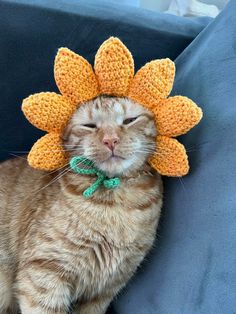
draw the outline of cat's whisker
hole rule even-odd
[[[139,154],[146,155],[153,154],[151,152],[141,151],[136,151],[132,154],[134,155]]]
[[[167,152],[153,152],[152,155],[159,156],[169,156],[169,153]]]
[[[190,150],[194,149],[198,147],[200,147],[204,145],[209,143],[209,141],[203,141],[205,142],[201,142],[189,147],[186,147],[186,151],[188,152]]]
[[[84,169],[86,169],[90,168],[90,167],[84,164],[83,165],[83,161],[78,161],[77,163],[77,167],[78,166],[82,165]],[[90,156],[85,156],[89,159]]]
[[[136,152],[139,153],[154,153],[154,151],[152,150],[138,149],[133,151],[136,153]]]
[[[67,167],[63,170],[54,178],[47,184],[43,187],[36,191],[35,192],[36,194],[43,190],[58,180],[67,173],[71,170],[70,167]]]
[[[12,150],[14,151],[9,151],[9,153],[16,153],[14,154],[20,153],[25,154],[31,152],[29,151],[18,151]]]
[[[52,171],[46,173],[39,178],[42,178],[46,176],[51,175],[54,173],[59,171],[64,168],[68,168],[69,163],[66,163],[66,164]]]
[[[64,144],[64,146],[68,147],[66,146],[71,147],[71,146],[74,147],[79,146],[83,146],[83,144]]]
[[[191,150],[186,150],[187,153],[195,152],[201,150],[199,149],[189,149]]]
[[[32,194],[30,196],[29,204],[31,204],[32,203],[34,199],[33,197],[34,197],[40,192],[58,180],[64,175],[70,171],[71,170],[70,167],[67,167],[61,172],[47,184],[41,188],[32,192]],[[37,179],[41,179],[46,176],[50,174],[48,173],[47,173]],[[51,173],[58,171],[58,169],[54,171]],[[62,169],[64,167],[63,165]]]
[[[27,158],[25,157],[20,156],[13,153],[9,153],[9,155],[22,159],[27,160]]]
[[[71,150],[63,149],[48,149],[43,151],[47,153],[54,152],[60,152],[69,151]],[[19,153],[26,154],[30,153],[30,151],[10,151],[9,154]]]
[[[179,180],[182,186],[184,193],[187,193],[187,191],[185,187],[183,179],[180,177],[178,177]]]
[[[70,149],[68,150],[73,149],[82,149],[85,147],[81,146],[77,146],[73,145],[73,146],[68,147],[70,146],[64,146],[64,149]]]
[[[66,163],[66,164],[60,167],[55,170],[47,172],[38,178],[39,179],[40,179],[47,176],[52,174],[68,166],[69,164],[70,163]],[[27,161],[27,158],[25,157],[20,156],[15,154],[9,153],[11,155],[18,158],[23,159]]]

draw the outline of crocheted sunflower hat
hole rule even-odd
[[[134,63],[132,55],[125,45],[117,38],[111,37],[102,44],[96,54],[94,68],[81,56],[66,48],[60,48],[55,58],[54,71],[55,80],[61,93],[43,92],[32,95],[23,100],[22,109],[26,117],[33,125],[47,133],[34,144],[28,156],[28,163],[34,168],[42,170],[55,170],[62,167],[68,163],[68,155],[63,149],[61,134],[78,106],[102,94],[120,97],[127,97],[145,107],[154,114],[158,132],[156,143],[158,153],[150,158],[149,162],[160,174],[170,176],[182,176],[188,173],[189,169],[188,158],[184,146],[177,140],[173,138],[187,132],[201,120],[202,111],[192,100],[183,96],[175,96],[167,98],[171,91],[173,85],[175,73],[175,64],[169,59],[154,60],[146,64],[134,75]]]

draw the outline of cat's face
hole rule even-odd
[[[88,102],[77,109],[63,135],[65,149],[69,151],[71,156],[76,156],[83,155],[94,162],[97,167],[111,177],[117,175],[127,174],[131,171],[137,170],[146,162],[149,157],[156,149],[155,143],[156,129],[152,114],[142,106],[126,98],[108,97],[102,96]]]

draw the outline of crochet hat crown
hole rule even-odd
[[[127,97],[139,103],[154,113],[158,134],[156,141],[158,153],[150,158],[149,162],[160,174],[170,176],[182,176],[188,173],[189,169],[188,159],[184,146],[173,138],[187,132],[201,120],[202,111],[192,100],[183,96],[175,96],[167,98],[171,91],[173,85],[175,73],[175,65],[169,58],[151,61],[145,65],[134,75],[134,63],[131,53],[123,43],[117,38],[111,37],[102,44],[96,53],[94,68],[81,56],[66,48],[60,48],[55,58],[54,71],[55,80],[61,93],[47,92],[36,93],[23,100],[22,109],[27,119],[36,127],[48,133],[37,141],[33,146],[28,156],[28,162],[33,168],[44,170],[54,170],[62,167],[68,163],[68,155],[63,149],[61,135],[63,131],[77,107],[81,104],[103,94],[121,97]]]

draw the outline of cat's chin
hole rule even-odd
[[[121,157],[117,156],[111,156],[111,157],[104,161],[100,163],[97,163],[97,167],[101,170],[109,177],[119,176],[123,175],[127,172],[129,172],[130,168],[133,164],[134,160],[132,159],[125,159]]]

